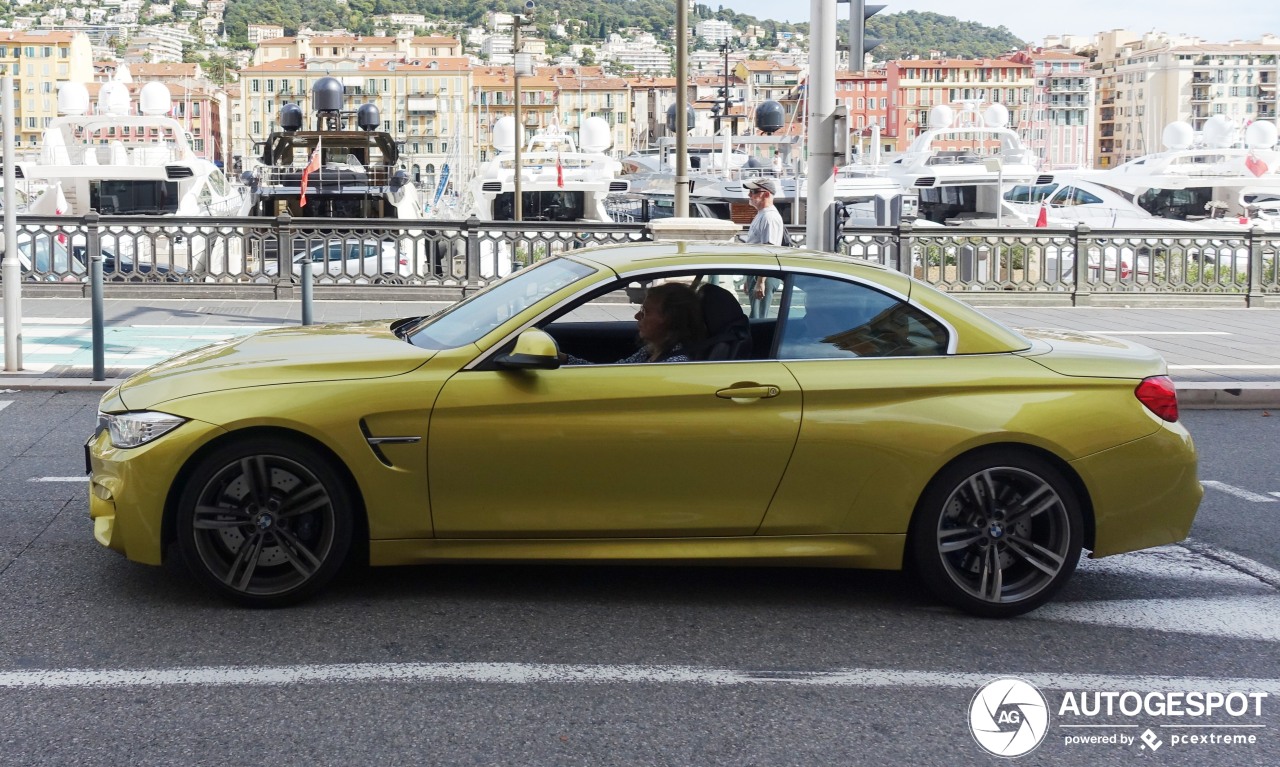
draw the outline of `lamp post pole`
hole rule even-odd
[[[736,121],[730,116],[731,105],[728,55],[731,48],[729,41],[726,39],[721,46],[724,64],[724,71],[723,78],[724,82],[723,95],[723,118],[729,121],[730,129],[730,134],[736,134]]]
[[[688,141],[687,111],[688,107],[688,4],[687,0],[676,0],[676,99],[676,160],[674,198],[675,217],[688,217],[689,211]]]
[[[513,102],[515,129],[513,168],[513,221],[522,221],[522,117],[520,78],[521,74],[519,56],[522,45],[521,33],[524,20],[523,14],[514,14],[513,43]]]

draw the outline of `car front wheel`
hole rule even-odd
[[[197,465],[180,497],[176,520],[178,548],[196,577],[215,591],[243,605],[269,607],[293,603],[312,595],[329,582],[341,567],[352,542],[351,497],[329,458],[312,447],[282,439],[268,438],[232,443],[215,450]]]
[[[918,574],[937,597],[967,612],[984,617],[1011,617],[1035,609],[1053,596],[1072,575],[1082,550],[1083,528],[1081,505],[1073,488],[1053,465],[1035,456],[1003,451],[976,455],[945,468],[928,487],[918,504],[911,528],[911,552]]]

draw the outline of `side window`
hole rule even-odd
[[[799,275],[794,278],[788,311],[781,329],[779,359],[834,359],[854,357],[927,356],[946,354],[948,333],[940,323],[917,308],[866,285],[810,275]]]

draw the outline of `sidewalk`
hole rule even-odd
[[[105,299],[106,382],[92,382],[91,304],[86,298],[23,298],[23,372],[0,371],[0,388],[106,388],[133,372],[186,349],[269,327],[301,324],[301,307],[298,302],[183,299]],[[1035,327],[1092,332],[1124,337],[1151,347],[1165,356],[1186,407],[1280,407],[1280,309],[1237,309],[1066,307],[1061,308],[985,307],[981,311],[1015,328]],[[439,310],[447,303],[394,301],[316,301],[312,307],[315,323],[418,316]]]

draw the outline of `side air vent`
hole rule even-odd
[[[931,187],[935,185],[936,181],[936,177],[921,177],[915,182],[914,186],[919,187]]]
[[[484,182],[482,186],[482,191],[487,192],[501,192],[502,185],[501,182]]]
[[[1037,176],[1035,183],[1036,186],[1052,184],[1054,180],[1053,175],[1049,174]]]
[[[173,165],[175,166],[166,166],[166,174],[169,179],[178,179],[191,178],[194,176],[194,172],[190,167]]]
[[[629,181],[611,181],[609,184],[609,192],[625,192],[629,191]]]

